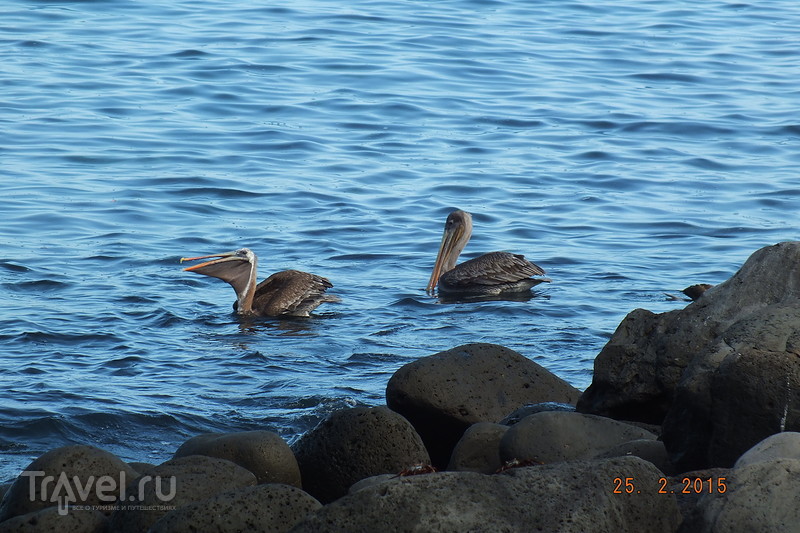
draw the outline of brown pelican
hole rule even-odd
[[[333,286],[328,279],[312,274],[295,270],[287,270],[275,273],[257,285],[257,255],[247,248],[242,248],[236,251],[188,258],[181,258],[180,262],[215,258],[187,268],[183,270],[219,278],[227,282],[235,289],[238,298],[233,307],[238,314],[254,316],[306,316],[323,302],[338,302],[339,298],[324,292]]]
[[[471,214],[457,209],[448,215],[438,254],[427,289],[430,294],[438,284],[439,293],[478,296],[488,296],[526,291],[538,283],[551,280],[544,278],[535,279],[531,276],[540,276],[546,274],[543,269],[519,255],[506,252],[490,252],[456,265],[457,259],[471,237],[472,229],[472,219]]]

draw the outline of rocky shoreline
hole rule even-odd
[[[596,359],[592,384],[582,393],[521,354],[498,345],[470,344],[425,357],[401,367],[387,383],[386,406],[350,408],[335,412],[291,446],[270,431],[199,435],[187,441],[163,464],[126,463],[103,449],[80,445],[57,448],[39,457],[10,485],[0,488],[0,533],[32,531],[110,532],[268,531],[272,532],[481,531],[625,532],[800,531],[800,432],[800,246],[799,242],[787,242],[757,250],[731,279],[704,292],[683,309],[657,314],[639,309],[628,314]]]

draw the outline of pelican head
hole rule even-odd
[[[180,262],[207,259],[212,259],[186,268],[183,270],[222,279],[231,285],[237,294],[237,312],[246,313],[252,309],[252,303],[255,292],[256,282],[257,259],[256,254],[247,248],[242,248],[235,251],[187,258],[181,258]]]
[[[470,213],[460,210],[456,210],[449,214],[446,221],[443,235],[431,277],[427,286],[427,291],[430,292],[437,286],[440,276],[454,268],[457,260],[466,245],[470,239],[472,231],[472,217]]]

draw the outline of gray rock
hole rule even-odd
[[[500,444],[500,454],[503,461],[514,459],[550,463],[562,461],[591,459],[629,441],[641,439],[655,439],[655,435],[644,429],[618,421],[597,416],[568,412],[542,412],[528,416],[510,428],[503,437]]]
[[[734,464],[734,468],[738,468],[750,465],[758,462],[783,458],[794,459],[800,460],[800,432],[784,432],[775,434],[761,441],[742,455]]]
[[[452,532],[457,531],[488,532],[555,531],[562,533],[594,531],[670,533],[677,529],[679,517],[674,495],[657,494],[658,479],[662,474],[650,464],[638,458],[629,457],[587,462],[576,462],[512,469],[501,474],[487,475],[471,472],[444,472],[408,477],[362,489],[322,508],[292,529],[293,533],[346,531],[352,533],[384,531],[403,532]],[[614,493],[616,479],[632,478],[641,490],[637,493]]]
[[[170,460],[154,468],[133,481],[126,489],[127,494],[111,517],[110,530],[119,533],[144,532],[164,515],[185,505],[207,499],[221,492],[256,485],[255,474],[230,461],[197,455]]]
[[[800,324],[800,307],[796,304],[800,296],[800,242],[787,242],[760,249],[752,255],[737,273],[724,283],[710,288],[700,298],[683,309],[657,315],[641,309],[634,310],[624,319],[596,359],[593,381],[577,403],[578,411],[623,419],[659,423],[672,407],[672,400],[685,369],[698,355],[706,356],[715,351],[718,339],[734,324],[752,322],[748,335],[755,333],[767,344],[759,345],[740,337],[735,343],[754,346],[766,351],[784,351],[785,344],[796,345],[792,324]],[[761,328],[761,316],[766,308],[783,304],[794,309],[794,318],[771,332],[772,326]],[[684,435],[691,431],[680,430]]]
[[[679,510],[684,519],[691,517],[697,510],[697,503],[706,492],[713,491],[725,490],[731,478],[729,468],[712,468],[682,473],[678,475],[671,476],[666,478],[666,484],[662,479],[659,489],[676,496]]]
[[[417,360],[402,367],[392,376],[387,385],[387,405],[407,418],[414,426],[427,446],[434,464],[441,469],[446,466],[455,445],[469,426],[478,422],[498,422],[511,411],[526,404],[545,402],[575,403],[579,395],[579,391],[534,362],[514,351],[494,344],[467,344]]]
[[[211,433],[199,435],[188,440],[175,452],[175,458],[191,455],[203,455],[229,460],[249,470],[255,474],[258,483],[282,483],[301,487],[300,470],[291,448],[278,434],[268,431],[248,431],[233,433]]]
[[[148,533],[195,533],[199,531],[207,533],[228,533],[243,532],[280,533],[288,531],[297,523],[310,513],[320,508],[321,504],[308,494],[293,486],[282,484],[263,484],[253,487],[248,487],[222,493],[206,500],[187,505],[169,513],[157,521]]]
[[[66,502],[70,504],[93,506],[106,506],[110,509],[116,501],[122,487],[136,477],[136,472],[120,459],[108,452],[91,446],[79,445],[70,445],[49,451],[33,461],[15,481],[4,497],[0,506],[0,522],[16,516],[26,514]],[[77,476],[79,483],[74,482]]]
[[[15,517],[0,523],[0,533],[101,533],[105,531],[109,520],[103,513],[89,509],[85,510],[70,508],[65,511],[56,507],[50,507]]]
[[[567,411],[572,412],[576,411],[575,405],[555,402],[544,402],[540,403],[526,405],[516,409],[511,413],[498,422],[501,424],[510,426],[515,424],[527,416],[541,412],[552,411]]]
[[[650,439],[638,439],[619,444],[598,455],[597,458],[606,458],[626,456],[636,456],[650,462],[666,475],[671,475],[675,472],[674,467],[669,459],[666,449],[662,441]]]
[[[397,474],[378,474],[380,475],[371,476],[363,479],[355,483],[348,489],[348,493],[352,493],[374,485],[385,483],[402,477]]]
[[[304,489],[321,502],[326,503],[344,495],[352,484],[364,478],[385,473],[396,473],[415,464],[426,464],[430,462],[428,454],[419,436],[409,422],[399,414],[382,407],[358,407],[336,411],[295,443],[294,451],[301,470]]]
[[[800,368],[797,364],[797,355],[791,351],[770,351],[754,349],[732,341],[727,342],[727,333],[735,333],[739,328],[731,327],[712,352],[694,360],[677,390],[673,405],[664,421],[662,437],[672,460],[679,471],[710,467],[730,467],[747,450],[770,435],[783,431],[800,429],[800,409],[793,407],[800,405]],[[762,310],[763,326],[777,325],[766,317],[776,316],[768,310]],[[784,331],[784,339],[791,339],[790,334]]]
[[[731,470],[729,479],[718,478],[713,482],[714,490],[702,496],[698,501],[696,511],[686,518],[680,529],[681,533],[744,532],[775,533],[785,533],[800,532],[800,508],[797,504],[797,496],[800,492],[800,459],[777,459],[754,463],[744,467]]]
[[[156,466],[155,464],[144,462],[129,462],[128,464],[133,470],[139,474],[142,474]]]
[[[469,427],[454,448],[447,470],[460,471],[468,471],[491,474],[497,471],[503,463],[500,457],[500,441],[508,430],[508,426],[486,422],[479,422]]]

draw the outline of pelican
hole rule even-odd
[[[188,258],[181,258],[180,262],[212,259],[184,269],[184,270],[218,278],[228,282],[236,292],[237,300],[234,304],[234,309],[239,315],[256,316],[309,316],[310,312],[324,302],[338,302],[339,298],[324,292],[333,286],[328,279],[312,274],[295,270],[286,270],[275,273],[257,285],[257,255],[248,248],[242,248],[235,251]]]
[[[426,289],[430,294],[437,285],[440,294],[457,294],[469,296],[492,296],[502,294],[523,292],[540,283],[551,280],[545,278],[535,279],[531,276],[541,276],[546,273],[543,269],[519,255],[506,252],[490,252],[456,265],[457,259],[472,235],[472,217],[470,213],[460,210],[455,210],[447,218],[443,235],[431,277]]]

